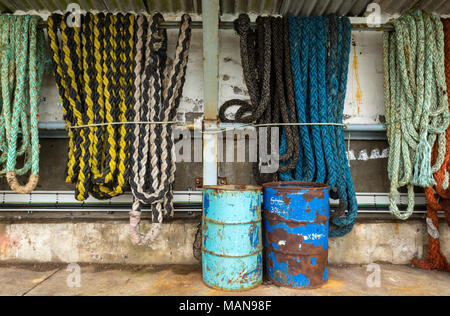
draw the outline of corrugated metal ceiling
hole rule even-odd
[[[222,13],[233,14],[244,12],[268,14],[287,14],[307,16],[316,15],[324,15],[334,13],[341,15],[354,16],[363,16],[368,4],[373,2],[379,3],[383,13],[396,14],[401,13],[410,8],[417,1],[413,0],[221,0],[221,7]],[[17,10],[27,11],[32,10],[65,11],[69,3],[78,3],[82,9],[89,10],[93,9],[105,11],[145,11],[201,13],[201,0],[0,0],[0,10],[4,12],[13,12]],[[450,14],[450,0],[420,0],[418,6],[420,8],[432,12],[446,15]]]
[[[377,0],[371,2],[376,2],[380,4],[383,12],[389,14],[396,14],[404,12],[410,8],[417,1],[411,0]],[[443,15],[450,15],[450,0],[422,0],[417,2],[417,7],[417,8],[425,10],[429,12],[435,13]]]

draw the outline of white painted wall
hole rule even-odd
[[[352,33],[352,46],[350,56],[347,91],[344,112],[346,118],[345,122],[351,124],[376,124],[380,123],[380,116],[384,116],[383,68],[382,45],[382,32],[366,31],[356,31]]]

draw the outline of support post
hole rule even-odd
[[[219,17],[220,11],[219,0],[202,0],[203,37],[203,55],[204,89],[204,118],[203,129],[205,133],[203,137],[203,185],[217,185],[218,172],[217,167],[218,143],[218,137],[217,133],[207,133],[213,131],[217,130],[218,122],[219,78]]]

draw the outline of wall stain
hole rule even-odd
[[[9,235],[4,234],[0,234],[0,258],[5,258],[7,254],[7,250],[10,248],[15,246],[15,247],[19,245],[19,240],[16,238]]]
[[[353,67],[353,68],[355,76],[356,86],[357,84],[355,97],[357,106],[357,115],[361,114],[360,113],[362,100],[362,91],[360,83],[359,72],[359,62],[356,49],[356,43],[353,39],[352,44],[354,50]]]

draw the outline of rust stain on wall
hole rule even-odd
[[[10,247],[17,246],[18,246],[19,243],[17,239],[11,236],[4,234],[0,234],[0,258],[2,258],[6,257],[7,253],[7,251]]]
[[[357,115],[361,114],[360,113],[362,100],[362,92],[359,75],[359,62],[357,54],[356,45],[356,43],[353,39],[352,44],[354,50],[353,65],[353,70],[355,75],[356,87],[356,92],[355,96],[357,107]]]

